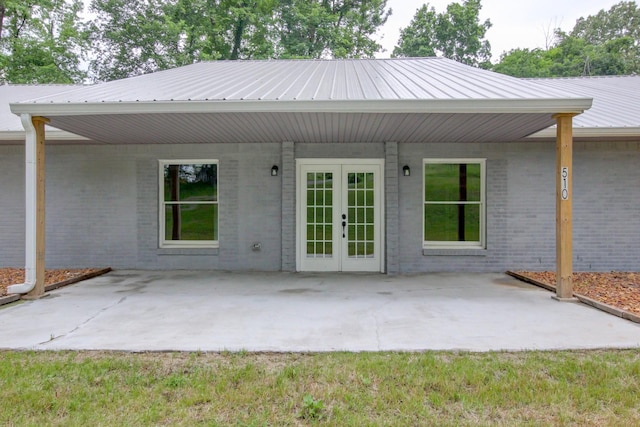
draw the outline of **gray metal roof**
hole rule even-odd
[[[533,81],[527,81],[465,65],[445,58],[404,58],[399,59],[235,61],[220,61],[204,62],[173,69],[77,89],[36,99],[32,103],[91,103],[130,102],[251,100],[278,101],[421,100],[497,100],[577,98],[563,88],[543,87]]]
[[[625,136],[640,135],[640,76],[615,76],[535,79],[528,80],[550,88],[569,91],[579,96],[589,96],[593,98],[593,103],[591,108],[573,119],[574,130],[575,136]],[[554,136],[554,128],[540,132],[537,136]]]
[[[518,139],[553,125],[552,114],[563,112],[581,113],[591,105],[591,96],[577,96],[568,91],[471,67],[443,58],[410,58],[406,59],[236,61],[212,61],[67,91],[12,104],[12,112],[46,116],[53,126],[100,141],[115,143],[138,142],[247,142],[292,140],[313,142],[332,141],[506,141]]]
[[[47,95],[63,92],[78,87],[71,85],[0,85],[0,140],[13,140],[18,141],[24,139],[24,130],[19,116],[11,113],[10,108],[10,103]],[[48,139],[54,139],[71,140],[84,138],[47,126]]]

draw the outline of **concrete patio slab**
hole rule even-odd
[[[640,346],[640,325],[607,314],[582,304],[557,302],[551,299],[551,293],[502,274],[426,274],[395,277],[377,274],[242,273],[201,271],[124,271],[120,270],[51,292],[45,299],[21,302],[0,308],[0,349],[93,349],[139,351],[289,351],[468,350],[472,351],[550,349],[625,348]]]

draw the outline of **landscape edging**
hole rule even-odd
[[[640,317],[630,312],[590,298],[580,294],[574,293],[574,297],[577,298],[580,302],[605,312],[636,323],[640,323]],[[517,279],[534,285],[550,291],[555,292],[555,287],[512,271],[506,271],[506,274],[511,276]]]
[[[93,272],[84,274],[79,276],[45,286],[45,292],[47,292],[66,286],[85,280],[87,280],[112,271],[111,267],[107,267]],[[0,298],[0,306],[12,303],[17,301],[21,299],[21,294],[10,294]]]

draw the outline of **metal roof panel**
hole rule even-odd
[[[267,101],[290,100],[429,100],[570,98],[575,96],[564,89],[515,78],[468,66],[443,58],[404,58],[398,59],[293,60],[249,61],[216,61],[199,63],[178,68],[90,86],[59,94],[46,96],[28,101],[32,103],[94,103],[210,100],[263,100]]]
[[[588,96],[593,98],[592,108],[574,118],[573,125],[575,129],[598,129],[598,130],[627,128],[640,130],[640,75],[627,76],[580,77],[570,78],[556,78],[534,79],[529,80],[546,87],[569,91],[577,96]],[[543,131],[547,134],[551,134],[554,130]]]

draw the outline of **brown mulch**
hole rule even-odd
[[[46,270],[45,275],[45,286],[65,281],[74,278],[100,271],[102,269],[90,268],[85,269],[58,269]],[[7,295],[6,287],[15,284],[19,284],[24,282],[24,269],[20,268],[0,268],[0,297]]]
[[[614,272],[605,273],[601,272],[593,273],[573,273],[573,285],[574,293],[582,295],[589,298],[632,313],[640,316],[640,273],[636,272]],[[547,271],[542,272],[518,271],[516,273],[551,286],[555,287],[556,281],[556,273]]]

